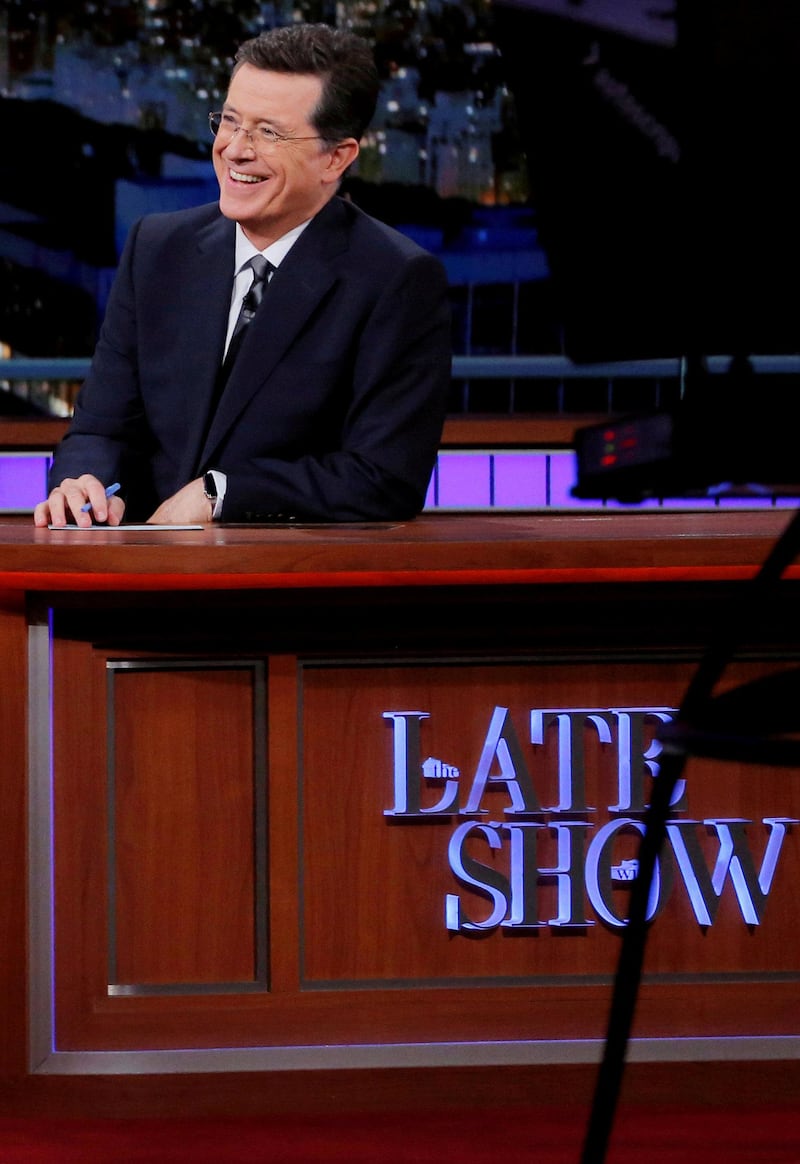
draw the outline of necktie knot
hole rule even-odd
[[[268,276],[275,269],[273,265],[261,255],[256,255],[248,262],[253,271],[253,281],[244,298],[242,305],[242,312],[247,314],[239,321],[244,324],[249,322],[262,300]]]

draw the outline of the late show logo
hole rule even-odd
[[[447,847],[448,865],[463,892],[445,894],[445,926],[452,932],[490,933],[500,926],[522,931],[549,927],[583,929],[599,920],[614,928],[625,926],[626,912],[619,904],[619,888],[638,874],[634,858],[615,859],[621,839],[643,834],[649,780],[658,776],[659,742],[653,738],[653,726],[670,721],[675,711],[665,707],[533,709],[528,713],[528,739],[524,747],[507,707],[494,707],[474,773],[465,774],[456,766],[431,756],[422,761],[422,724],[431,714],[424,711],[384,711],[393,731],[393,804],[384,815],[410,822],[452,817],[456,822]],[[651,920],[664,907],[680,878],[699,926],[713,925],[726,883],[731,884],[743,921],[752,926],[761,922],[785,837],[797,819],[770,815],[758,821],[714,816],[700,821],[677,815],[686,813],[686,786],[681,780],[671,803],[673,815],[667,825],[667,842],[658,861],[649,899],[648,916]],[[587,728],[603,748],[614,750],[615,802],[607,806],[610,819],[597,828],[596,809],[588,805],[585,772]],[[528,757],[542,768],[555,763],[557,786],[555,803],[543,806]],[[766,830],[766,841],[758,868],[748,826]],[[704,831],[713,838],[714,848],[710,861],[700,839]],[[556,863],[542,864],[540,856],[545,838]],[[543,885],[553,887],[547,899],[556,905],[544,909]],[[430,787],[440,789],[432,804]]]

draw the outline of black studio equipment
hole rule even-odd
[[[743,495],[800,497],[800,460],[796,452],[800,354],[797,283],[800,266],[800,174],[793,157],[800,103],[800,4],[789,0],[494,0],[496,32],[528,157],[531,190],[563,326],[565,354],[578,364],[632,360],[672,360],[680,371],[677,402],[661,410],[610,419],[577,432],[577,498],[636,503],[650,498]],[[723,626],[709,628],[709,644],[673,721],[661,735],[664,756],[651,794],[610,1006],[604,1050],[580,1164],[603,1164],[612,1128],[640,981],[647,934],[647,900],[674,789],[689,755],[734,756],[740,761],[800,768],[800,669],[793,668],[720,696],[713,691],[747,628],[771,602],[775,588],[800,551],[800,513],[796,513],[739,600],[741,609]],[[743,736],[743,705],[754,709]]]
[[[646,497],[695,495],[727,484],[788,489],[798,486],[797,458],[793,448],[794,398],[800,387],[796,361],[780,360],[800,352],[796,290],[800,258],[800,179],[792,148],[800,99],[800,8],[789,0],[528,0],[495,0],[496,32],[528,156],[532,197],[563,324],[565,354],[577,363],[666,358],[680,368],[680,400],[659,414],[627,417],[577,433],[578,497],[636,502]]]

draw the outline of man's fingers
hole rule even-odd
[[[125,509],[125,503],[120,497],[113,497],[109,500],[108,509],[107,521],[110,526],[117,526],[121,524]]]
[[[125,506],[123,501],[117,497],[107,498],[105,487],[96,477],[86,474],[77,479],[66,478],[51,491],[47,501],[38,504],[34,511],[34,523],[39,526],[49,525],[64,526],[71,519],[80,527],[90,527],[94,521],[102,523],[108,520],[109,524],[120,525]]]

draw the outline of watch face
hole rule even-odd
[[[211,501],[216,501],[218,494],[215,480],[212,474],[209,472],[204,475],[203,481],[204,493],[207,499]]]

